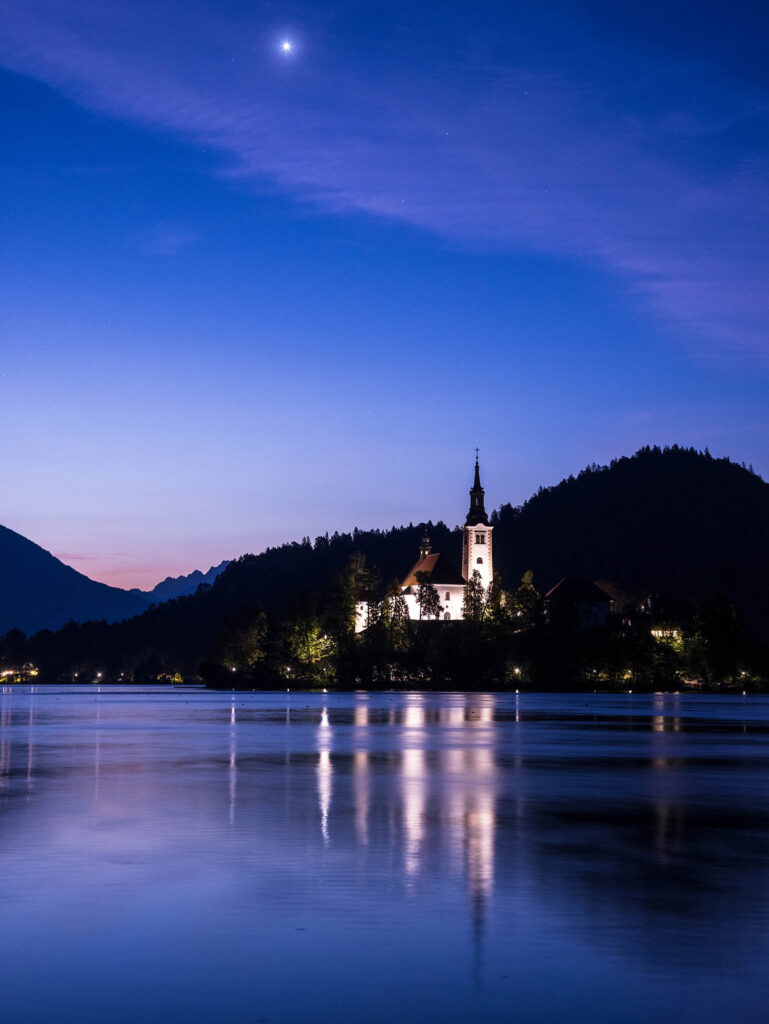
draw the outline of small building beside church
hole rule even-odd
[[[425,573],[438,591],[441,602],[442,612],[440,618],[445,621],[462,618],[462,611],[465,580],[459,571],[454,567],[446,556],[440,553],[432,553],[429,538],[425,537],[420,548],[419,557],[401,583],[401,593],[406,603],[410,619],[415,620],[420,619],[420,608],[417,598],[419,583],[418,574]]]
[[[602,587],[590,580],[574,577],[568,577],[563,579],[545,594],[545,611],[548,622],[563,631],[571,631],[580,634],[594,627],[605,625],[611,610],[612,598]]]
[[[470,493],[470,506],[462,531],[462,559],[461,570],[453,565],[450,559],[442,553],[432,551],[429,538],[423,538],[416,561],[401,582],[400,591],[412,620],[420,620],[420,606],[418,601],[419,575],[423,573],[437,589],[441,603],[440,621],[462,620],[463,616],[464,589],[466,581],[477,571],[484,589],[488,589],[493,579],[492,536],[493,527],[489,523],[485,508],[485,493],[480,481],[479,461],[476,455],[474,481]],[[355,630],[362,633],[368,618],[368,594],[360,594],[355,607]]]

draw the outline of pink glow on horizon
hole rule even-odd
[[[196,570],[205,573],[211,566],[219,564],[226,556],[211,559],[211,555],[201,555],[199,561],[192,565],[193,559],[161,561],[152,564],[137,562],[133,564],[119,563],[112,555],[79,555],[74,553],[60,552],[53,555],[63,562],[94,581],[125,590],[137,588],[144,591],[149,591],[168,577],[186,576]]]

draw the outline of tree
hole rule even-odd
[[[357,591],[356,570],[351,564],[347,571],[337,575],[330,589],[326,603],[326,622],[328,631],[342,647],[349,644],[354,636],[355,622],[355,600]]]
[[[698,604],[695,617],[695,634],[692,645],[695,651],[700,670],[697,674],[711,682],[734,681],[745,645],[742,625],[734,605],[724,596],[715,596],[703,600]]]
[[[463,618],[467,621],[479,623],[483,620],[486,608],[486,594],[479,571],[475,569],[464,585],[463,604]]]
[[[501,586],[501,581],[498,573],[494,572],[491,584],[488,589],[486,603],[486,617],[495,625],[502,625],[508,619],[507,608],[509,598]]]
[[[12,629],[0,641],[0,663],[7,667],[17,667],[27,660],[27,639],[24,633],[18,629]]]
[[[431,581],[429,574],[425,572],[418,572],[416,576],[418,585],[417,591],[416,600],[420,608],[420,620],[429,618],[438,619],[441,613],[442,607],[439,594],[435,586]]]
[[[522,577],[521,585],[512,593],[510,601],[510,612],[515,632],[530,629],[541,621],[543,610],[543,602],[541,596],[534,586],[533,581],[533,574],[532,570],[527,570]]]
[[[401,592],[400,582],[396,579],[389,587],[380,608],[380,619],[386,632],[392,651],[401,652],[407,648],[409,640],[409,617],[407,604]]]
[[[222,659],[228,667],[249,672],[261,665],[266,660],[269,631],[268,618],[262,610],[244,608],[229,617],[224,624],[219,643],[222,653]]]
[[[299,676],[315,681],[323,676],[330,666],[330,660],[334,650],[334,644],[331,638],[323,632],[320,623],[314,618],[301,618],[285,625],[283,639],[284,650],[288,659],[290,672],[296,672]]]

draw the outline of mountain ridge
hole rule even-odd
[[[5,584],[0,590],[0,636],[13,628],[29,634],[44,629],[58,629],[70,620],[81,621],[95,619],[113,622],[141,614],[149,604],[144,597],[91,579],[68,565],[31,540],[4,526],[0,526],[0,560]]]
[[[0,562],[3,585],[0,589],[0,637],[14,628],[31,635],[41,630],[58,630],[69,622],[104,621],[113,623],[142,614],[153,603],[160,603],[193,593],[202,584],[211,584],[229,563],[226,559],[204,573],[199,570],[177,577],[168,577],[149,591],[122,589],[94,580],[70,566],[38,544],[5,526],[0,526]]]
[[[210,585],[223,570],[230,564],[230,560],[223,560],[217,565],[211,566],[205,573],[199,570],[194,570],[188,574],[184,574],[174,577],[169,576],[160,582],[153,589],[144,591],[134,588],[129,592],[141,595],[149,602],[162,602],[194,593],[201,584]]]

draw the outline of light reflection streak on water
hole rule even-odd
[[[11,724],[11,701],[12,687],[3,687],[3,694],[2,707],[0,711],[0,788],[7,789],[10,784],[11,738],[10,728]]]
[[[367,747],[367,735],[369,727],[369,711],[366,695],[357,694],[354,712],[355,750],[353,756],[353,775],[356,835],[360,844],[367,847],[369,840],[369,829],[368,825],[371,794],[369,755]]]
[[[426,718],[422,694],[412,694],[408,696],[403,716],[403,748],[401,756],[402,806],[404,836],[403,849],[404,865],[407,877],[412,878],[418,874],[420,867],[421,848],[424,836],[423,820],[426,803],[426,768],[425,747],[426,739],[424,731]]]
[[[321,713],[321,719],[317,732],[318,765],[317,770],[317,785],[321,833],[324,845],[328,846],[330,841],[329,830],[329,814],[332,798],[332,777],[333,769],[331,761],[331,747],[332,731],[329,720],[328,709],[324,706]]]
[[[490,904],[494,888],[496,835],[497,771],[495,741],[495,695],[483,694],[470,699],[467,709],[464,740],[469,743],[464,752],[463,780],[464,806],[462,810],[464,863],[463,868],[471,901],[474,931],[474,973],[476,985],[480,985],[484,961],[482,943],[487,910]]]
[[[100,688],[97,690],[96,709],[96,718],[97,724],[95,732],[94,776],[94,801],[97,805],[99,801],[99,796],[101,773],[101,730],[100,726],[101,718],[101,710],[99,698]]]
[[[684,796],[674,784],[675,775],[671,770],[675,764],[675,759],[669,756],[672,735],[681,731],[681,720],[679,716],[667,713],[672,706],[676,710],[681,703],[678,695],[658,693],[652,697],[651,747],[652,753],[651,762],[657,774],[654,778],[656,791],[653,807],[653,822],[654,848],[657,862],[663,869],[674,862],[682,827],[681,802]]]
[[[28,748],[27,771],[27,791],[28,799],[31,794],[33,786],[33,782],[35,761],[35,745],[34,741],[35,731],[34,727],[35,719],[35,693],[33,688],[30,694],[30,700],[28,724]]]
[[[228,772],[229,790],[229,819],[230,825],[233,825],[235,820],[235,811],[237,791],[237,769],[236,718],[235,697],[233,693],[230,716],[229,743],[229,768]]]

